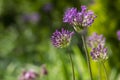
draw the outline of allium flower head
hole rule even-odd
[[[81,6],[81,11],[79,11],[75,8],[70,8],[66,10],[63,20],[63,22],[68,23],[73,25],[75,30],[78,32],[79,32],[79,30],[86,28],[89,26],[91,26],[94,21],[94,20],[96,17],[96,16],[93,11],[87,10],[87,7],[85,6]]]
[[[93,60],[99,60],[97,61],[102,60],[106,60],[108,58],[107,53],[107,48],[106,48],[102,45],[98,45],[97,47],[93,48],[92,49],[90,54]]]
[[[96,46],[100,44],[101,45],[105,45],[105,37],[104,39],[103,35],[98,35],[97,33],[93,33],[92,36],[88,37],[87,41],[88,45],[88,46],[93,48],[94,47],[98,47]]]
[[[53,34],[51,38],[52,43],[55,47],[60,48],[67,47],[70,43],[72,35],[73,37],[74,32],[71,32],[62,28],[62,30],[60,31],[56,30]]]
[[[118,40],[120,41],[120,30],[118,30],[117,33]]]
[[[93,60],[95,60],[100,61],[98,60],[103,60],[107,59],[108,55],[107,54],[107,48],[105,46],[105,37],[104,39],[103,35],[98,35],[97,33],[93,33],[93,35],[89,37],[88,38],[87,42],[89,47],[91,48],[90,54]]]

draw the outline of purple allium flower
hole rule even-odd
[[[74,19],[77,13],[77,9],[75,8],[68,8],[65,13],[64,15],[63,22],[73,24]]]
[[[120,41],[120,30],[118,30],[117,33],[118,40]]]
[[[108,58],[107,55],[107,48],[106,48],[102,45],[98,45],[97,47],[93,48],[92,47],[91,53],[92,54],[90,54],[93,60],[98,60],[96,61],[102,60],[106,60]]]
[[[105,37],[104,39],[103,35],[98,35],[97,33],[93,33],[92,36],[88,37],[87,42],[89,47],[93,47],[91,48],[95,47],[100,44],[101,45],[105,45]]]
[[[81,6],[81,11],[77,11],[77,9],[75,8],[70,8],[66,10],[63,18],[63,22],[67,23],[72,24],[77,32],[79,32],[79,30],[85,28],[89,26],[91,26],[94,21],[94,20],[96,17],[93,11],[87,10],[87,7],[85,6]]]
[[[105,46],[105,37],[104,39],[103,35],[98,35],[97,33],[93,33],[93,35],[89,37],[88,37],[87,41],[88,45],[91,49],[91,53],[90,51],[92,59],[95,60],[103,60],[107,59],[107,48]]]
[[[52,43],[55,47],[60,48],[67,47],[70,43],[72,35],[73,37],[74,32],[71,32],[62,28],[61,31],[56,30],[53,34],[51,38]]]
[[[37,76],[38,78],[38,73],[34,72],[36,71],[30,70],[28,71],[23,71],[21,75],[18,80],[36,80]]]

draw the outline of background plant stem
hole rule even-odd
[[[68,56],[69,55],[72,67],[73,79],[74,80],[75,80],[75,77],[74,66],[71,54],[69,52]]]
[[[102,78],[101,69],[102,71],[101,67],[101,63],[99,62],[98,61],[98,66],[99,76],[99,80],[103,79]]]
[[[88,52],[86,43],[86,39],[84,35],[82,35],[82,39],[85,52],[87,60],[88,68],[90,75],[90,80],[93,80],[91,68],[91,65],[89,64],[91,64],[90,61],[89,55]]]
[[[101,61],[101,63],[104,69],[106,77],[106,80],[109,80],[108,77],[107,71],[103,61]]]

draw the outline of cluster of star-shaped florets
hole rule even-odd
[[[98,60],[96,61],[103,60],[107,59],[107,55],[108,57],[107,52],[108,52],[106,47],[105,46],[105,37],[104,39],[103,35],[98,35],[97,33],[93,33],[93,35],[89,37],[88,37],[87,41],[88,45],[91,49],[91,50],[90,54],[93,60]]]
[[[88,11],[86,6],[81,6],[81,11],[79,11],[75,8],[70,8],[66,10],[63,18],[63,22],[68,23],[74,26],[75,30],[78,31],[78,25],[80,29],[81,28],[82,29],[83,28],[87,28],[85,27],[91,26],[94,21],[94,20],[96,17],[96,16],[93,11],[89,10]]]
[[[61,31],[56,30],[53,34],[51,38],[52,43],[55,47],[60,48],[66,47],[70,44],[71,38],[73,35],[75,33],[64,29],[63,27],[61,30]]]

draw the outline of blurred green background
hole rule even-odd
[[[88,72],[87,67],[84,50],[83,49],[82,42],[80,36],[76,33],[72,39],[71,46],[67,49],[69,50],[61,49],[56,49],[51,43],[50,38],[53,32],[57,29],[59,29],[63,27],[70,30],[73,30],[72,26],[63,23],[62,20],[64,13],[65,9],[69,7],[76,7],[80,10],[80,5],[87,5],[89,9],[93,10],[97,16],[97,17],[95,21],[91,27],[89,27],[89,31],[88,35],[89,35],[94,32],[96,32],[99,34],[103,34],[106,38],[107,45],[109,49],[109,57],[105,65],[107,69],[109,76],[110,80],[120,80],[120,42],[117,37],[116,32],[116,31],[120,29],[120,0],[86,0],[0,0],[0,80],[17,80],[19,76],[22,72],[23,69],[27,70],[32,69],[36,70],[38,73],[41,71],[41,67],[44,63],[48,72],[48,74],[44,76],[40,76],[40,80],[72,80],[72,75],[71,64],[67,53],[71,53],[74,61],[75,71],[76,80],[89,80],[89,76]],[[97,63],[93,61],[92,62],[92,71],[94,78],[94,80],[99,80],[99,72],[98,68],[100,68],[102,76],[101,80],[105,80],[105,74],[102,66],[101,66]]]

